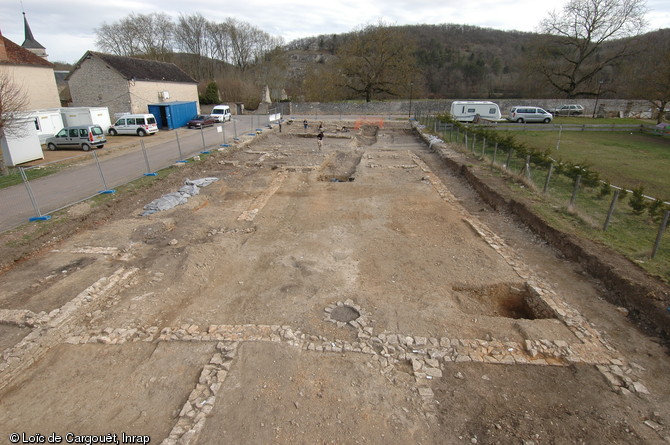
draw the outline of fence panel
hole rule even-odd
[[[543,207],[544,217],[555,221],[559,219],[569,222],[577,232],[597,241],[603,241],[631,258],[636,258],[642,263],[656,258],[658,264],[670,264],[670,242],[663,240],[663,215],[652,217],[646,212],[636,212],[629,204],[630,194],[620,190],[611,213],[614,192],[620,188],[603,183],[592,184],[582,180],[575,189],[576,178],[556,169],[556,164],[511,150],[507,147],[483,142],[486,134],[480,134],[465,127],[443,123],[435,124],[436,116],[423,114],[417,120],[426,130],[440,136],[442,140],[456,144],[460,151],[478,158],[491,168],[510,175],[517,187],[528,187],[535,200],[539,199],[549,205]],[[588,129],[592,131],[611,130],[611,124]],[[659,273],[670,278],[667,271]],[[640,131],[640,126],[634,127]]]

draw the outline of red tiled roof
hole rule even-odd
[[[0,34],[0,39],[2,39],[1,46],[3,43],[6,50],[7,58],[5,59],[0,59],[0,64],[40,66],[49,68],[53,68],[53,64],[18,45]]]

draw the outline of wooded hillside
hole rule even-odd
[[[533,58],[536,54],[535,48],[543,42],[541,34],[497,30],[472,26],[443,24],[445,25],[417,25],[400,27],[411,39],[416,46],[415,56],[418,73],[414,87],[415,97],[430,98],[495,98],[561,97],[556,90],[546,83],[538,73],[533,71]],[[660,63],[668,58],[668,43],[670,39],[670,28],[647,33],[633,39],[616,40],[605,45],[603,52],[626,44],[635,48],[630,56],[606,68],[596,82],[603,80],[601,98],[642,98],[639,92],[639,68]],[[292,92],[298,93],[308,67],[331,62],[336,59],[338,50],[351,35],[341,35],[321,36],[293,41],[284,47],[290,64],[290,72],[294,76]]]
[[[175,21],[163,13],[132,14],[116,23],[106,24],[97,30],[97,44],[103,52],[173,62],[201,83],[201,95],[207,90],[213,101],[243,101],[253,109],[260,99],[260,91],[268,85],[273,102],[287,98],[294,101],[372,100],[406,98],[463,98],[586,97],[654,99],[662,106],[670,96],[670,28],[639,35],[644,15],[641,0],[630,0],[642,9],[596,11],[593,17],[579,15],[585,11],[567,10],[542,22],[543,34],[499,30],[454,24],[393,26],[382,23],[366,26],[344,34],[318,36],[296,40],[287,44],[250,24],[230,19],[221,23],[212,22],[200,14],[182,15]]]

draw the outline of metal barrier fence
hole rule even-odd
[[[160,143],[152,143],[151,137],[139,139],[134,146],[118,154],[95,150],[57,162],[40,164],[34,167],[18,168],[15,174],[19,175],[22,183],[0,189],[0,232],[12,229],[28,221],[47,220],[55,212],[100,194],[115,193],[115,188],[145,176],[155,176],[156,172],[177,162],[186,162],[191,158],[213,148],[227,147],[244,135],[255,135],[265,129],[270,123],[268,115],[251,115],[247,120],[234,119],[230,122],[199,130],[173,129],[173,137]]]
[[[635,259],[638,263],[657,262],[659,267],[658,273],[669,280],[670,243],[662,244],[662,238],[670,217],[669,203],[647,196],[601,181],[594,184],[585,184],[581,175],[557,174],[558,163],[546,163],[546,158],[542,159],[526,154],[521,156],[512,148],[496,142],[492,143],[474,129],[459,125],[444,123],[435,115],[415,115],[416,121],[430,133],[445,142],[451,143],[470,156],[477,158],[494,172],[505,173],[535,199],[540,199],[551,206],[550,212],[557,213],[574,224],[580,226],[577,230],[587,230],[595,240],[603,242]],[[650,210],[656,208],[655,214]]]

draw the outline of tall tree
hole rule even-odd
[[[615,49],[603,50],[603,45],[609,40],[633,36],[641,33],[646,24],[644,17],[647,11],[645,0],[570,0],[560,12],[553,11],[540,24],[541,31],[546,33],[545,39],[537,48],[541,54],[538,58],[540,71],[546,80],[557,90],[569,98],[580,96],[593,96],[597,94],[595,90],[598,83],[595,79],[604,68],[629,54],[628,45],[622,45]]]
[[[147,56],[155,60],[166,61],[170,59],[174,44],[174,25],[168,15],[164,13],[138,14],[132,13],[117,22],[110,24],[104,23],[101,27],[96,29],[96,46],[102,50],[113,54],[125,56]]]
[[[261,61],[264,56],[275,49],[283,43],[281,39],[272,37],[263,31],[248,23],[229,18],[225,23],[230,40],[230,49],[231,63],[243,71],[246,71],[253,63]]]
[[[175,27],[175,40],[177,48],[190,55],[191,62],[194,66],[193,74],[200,80],[209,79],[213,77],[212,67],[202,58],[210,56],[210,41],[208,37],[209,23],[206,18],[199,13],[188,15],[181,14]]]
[[[415,70],[414,46],[408,35],[401,28],[393,27],[380,23],[376,25],[369,25],[351,35],[337,53],[341,85],[358,97],[364,97],[368,103],[375,97],[390,97],[404,95],[409,88]]]
[[[643,36],[634,43],[640,47],[640,52],[646,49],[649,56],[640,58],[636,63],[629,64],[623,69],[624,77],[633,97],[646,99],[656,111],[657,123],[662,123],[664,116],[664,110],[670,102],[670,29],[656,31],[653,41],[649,36]],[[649,47],[654,49],[649,51]]]
[[[20,128],[17,124],[16,115],[25,110],[28,103],[27,95],[23,90],[6,71],[0,69],[0,138],[6,135],[15,135],[21,132]],[[6,175],[8,171],[0,150],[0,175]]]

